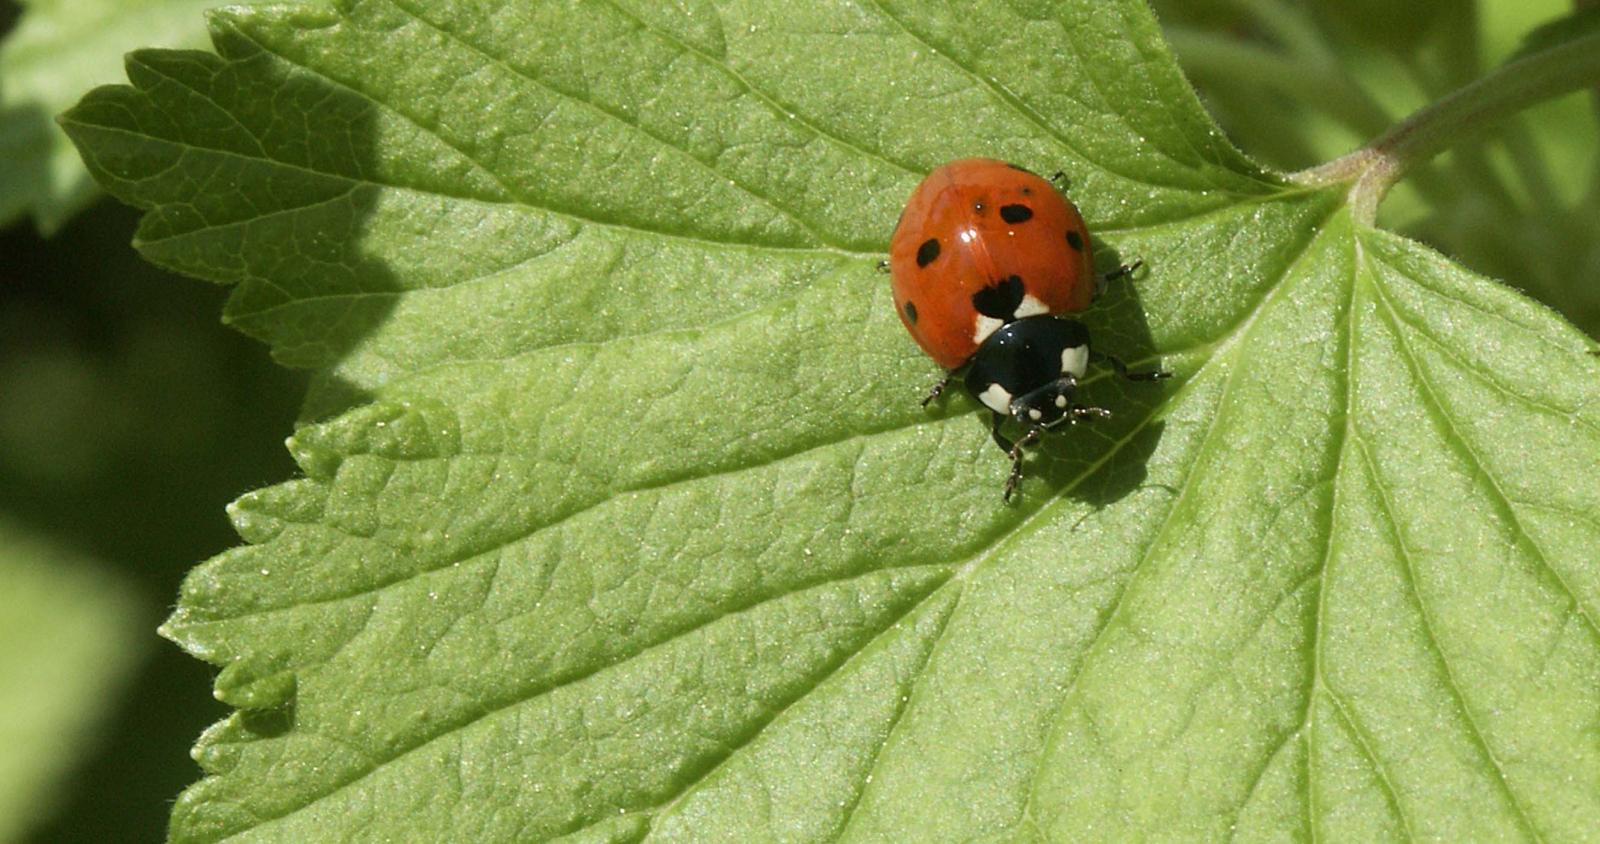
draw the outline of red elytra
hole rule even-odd
[[[1087,308],[1095,288],[1089,237],[1080,212],[1048,181],[1017,166],[993,159],[970,158],[949,162],[930,173],[913,192],[891,239],[889,266],[897,313],[916,342],[939,366],[950,370],[965,364],[986,337],[1002,325],[1027,316],[1076,312]]]

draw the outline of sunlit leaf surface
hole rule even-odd
[[[175,808],[175,839],[862,840],[1241,838],[1576,840],[1600,828],[1600,483],[1600,370],[1578,333],[1541,308],[1413,243],[1352,225],[1339,193],[1294,189],[1256,168],[1217,133],[1173,64],[1143,2],[404,2],[228,10],[212,19],[216,53],[142,52],[129,58],[130,87],[98,90],[65,123],[101,183],[149,212],[138,245],[155,262],[237,287],[226,316],[290,364],[320,370],[307,425],[289,443],[306,477],[245,496],[231,510],[245,543],[193,573],[166,634],[222,669],[216,692],[243,710],[205,735],[196,754],[208,775]],[[926,412],[916,402],[936,373],[897,324],[877,262],[910,188],[943,160],[977,153],[1068,175],[1106,266],[1137,255],[1149,270],[1108,294],[1088,319],[1100,347],[1177,373],[1163,386],[1094,380],[1086,392],[1116,416],[1055,438],[1031,464],[1017,506],[999,502],[1005,462],[964,396]]]

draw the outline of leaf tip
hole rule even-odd
[[[281,670],[256,664],[249,660],[239,660],[228,665],[216,678],[212,695],[219,701],[241,710],[280,710],[292,704],[297,690],[297,680],[293,671]]]
[[[343,455],[339,449],[332,447],[324,441],[323,432],[317,427],[309,427],[299,431],[285,439],[284,444],[296,464],[308,477],[325,480],[333,477],[343,459]]]

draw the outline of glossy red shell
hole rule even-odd
[[[897,313],[919,346],[942,367],[950,370],[966,362],[990,331],[1019,314],[987,318],[974,303],[974,296],[1016,277],[1028,298],[1028,313],[1069,313],[1086,308],[1094,291],[1094,275],[1088,234],[1079,211],[1048,181],[1024,169],[993,159],[971,158],[951,162],[932,171],[912,193],[890,242],[891,285]]]

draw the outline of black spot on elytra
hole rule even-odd
[[[1071,248],[1079,252],[1083,251],[1084,246],[1082,237],[1077,230],[1068,230],[1066,233],[1066,240]]]
[[[975,309],[985,316],[1006,321],[1012,320],[1021,304],[1025,294],[1023,279],[1016,275],[1012,275],[973,294],[972,301]]]
[[[1015,224],[1026,222],[1032,218],[1033,212],[1027,205],[1019,204],[1009,204],[1000,207],[1000,216],[1006,223]]]
[[[918,319],[918,315],[917,310],[913,302],[907,301],[903,307],[904,312],[908,321],[913,324],[917,323]]]
[[[937,259],[940,253],[940,245],[937,239],[930,238],[920,245],[916,254],[916,261],[920,269],[924,268]]]

